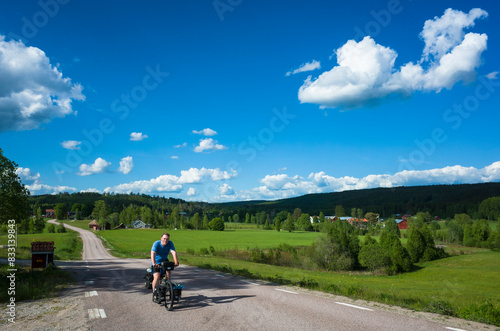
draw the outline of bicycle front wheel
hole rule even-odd
[[[174,301],[173,284],[169,281],[168,280],[165,284],[165,306],[166,310],[171,311],[173,307]]]

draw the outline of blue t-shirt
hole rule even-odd
[[[151,251],[153,251],[156,253],[155,256],[155,260],[156,264],[160,264],[164,261],[168,261],[168,256],[170,252],[170,250],[174,250],[175,252],[175,248],[174,245],[172,241],[170,241],[164,246],[161,245],[161,240],[157,240],[159,241],[155,241],[152,247]]]

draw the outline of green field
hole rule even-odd
[[[207,249],[211,246],[217,250],[234,249],[234,248],[243,249],[258,247],[262,249],[277,247],[280,243],[284,243],[294,246],[303,246],[312,244],[320,233],[304,232],[279,232],[272,230],[267,231],[254,229],[244,230],[206,231],[182,230],[174,230],[168,231],[171,236],[171,241],[175,244],[176,250],[180,253],[186,252],[191,249],[198,253],[203,247]],[[125,229],[121,230],[103,231],[96,232],[105,242],[115,256],[126,257],[140,257],[149,258],[153,242],[160,239],[161,235],[165,230],[142,229]]]
[[[77,232],[69,231],[65,233],[53,233],[31,234],[21,234],[17,236],[18,244],[16,250],[16,259],[27,259],[31,260],[31,242],[36,241],[54,241],[55,250],[54,255],[54,260],[80,260],[82,257],[83,245],[82,241]],[[8,239],[8,235],[0,235],[0,245],[7,245]],[[0,249],[0,258],[7,258],[8,249]]]

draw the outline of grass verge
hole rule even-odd
[[[346,273],[342,272],[310,271],[300,269],[281,267],[209,256],[183,256],[181,261],[188,264],[243,276],[253,279],[262,279],[286,285],[293,285],[344,296],[395,305],[414,310],[432,312],[500,326],[500,287],[497,281],[500,270],[500,252],[489,251],[475,254],[450,257],[445,259],[418,264],[418,270],[408,273],[392,276],[378,276],[367,273],[357,272]]]
[[[56,296],[58,292],[68,285],[75,283],[74,278],[67,273],[51,265],[45,269],[41,270],[35,270],[31,271],[29,267],[16,266],[15,278],[15,286],[11,288],[11,279],[6,277],[13,273],[7,270],[11,267],[3,264],[0,268],[0,287],[5,290],[0,292],[0,303],[11,301],[11,297],[15,297],[16,302],[27,300],[34,300],[43,298]]]

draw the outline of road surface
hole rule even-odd
[[[69,229],[79,232],[83,240],[83,260],[65,264],[65,267],[77,272],[82,291],[84,310],[88,316],[88,328],[99,330],[175,329],[180,330],[350,330],[459,330],[496,329],[491,326],[424,313],[417,313],[395,307],[390,307],[379,304],[352,300],[347,298],[257,281],[185,265],[181,265],[173,271],[172,280],[185,286],[181,301],[175,304],[173,310],[169,312],[163,306],[152,302],[152,290],[144,289],[143,276],[149,264],[149,259],[121,259],[113,257],[107,252],[99,238],[91,232],[65,224]]]

